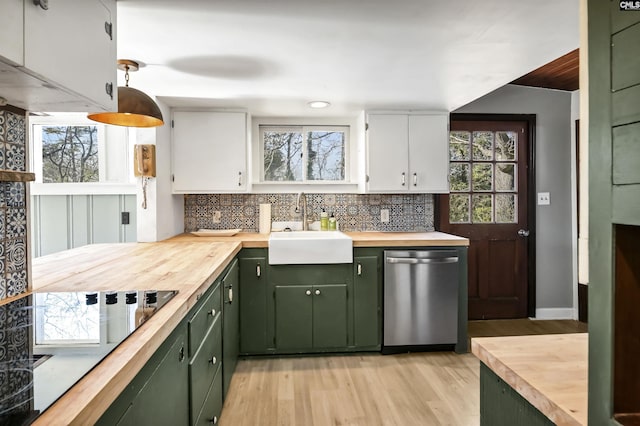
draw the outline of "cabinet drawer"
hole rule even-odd
[[[191,397],[190,399],[192,420],[196,418],[207,395],[207,391],[211,385],[216,374],[221,375],[219,372],[222,361],[222,316],[218,314],[203,343],[189,364],[189,377]]]
[[[211,325],[215,319],[221,312],[221,300],[220,283],[217,281],[214,285],[214,290],[207,296],[202,304],[188,324],[189,340],[189,356],[191,357],[198,349]]]
[[[223,405],[222,390],[222,372],[219,370],[208,392],[203,408],[193,426],[209,426],[213,424],[218,424],[220,421],[220,417]]]

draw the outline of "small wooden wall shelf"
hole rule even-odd
[[[0,170],[0,182],[26,182],[35,181],[35,174],[30,172],[13,171],[5,170]]]

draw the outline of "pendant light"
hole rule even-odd
[[[89,119],[103,123],[129,127],[152,127],[159,126],[164,124],[162,114],[158,106],[153,99],[141,91],[129,87],[129,72],[136,72],[139,68],[139,64],[131,60],[117,60],[119,70],[125,71],[125,86],[118,86],[118,112],[103,112],[93,113],[88,115]]]

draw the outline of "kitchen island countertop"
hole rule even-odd
[[[587,385],[588,373],[588,334],[584,333],[530,336],[472,338],[472,352],[481,361],[539,411],[556,424],[562,426],[587,425],[588,403],[588,389]]]
[[[34,291],[123,291],[132,289],[143,290],[178,290],[178,294],[51,406],[41,414],[34,424],[41,425],[94,424],[187,314],[201,296],[242,248],[268,247],[268,234],[240,233],[230,237],[197,237],[190,234],[182,234],[163,241],[149,243],[96,244],[81,247],[33,259],[32,271]],[[468,246],[468,239],[437,232],[411,233],[364,232],[346,233],[353,238],[353,247],[400,246]]]

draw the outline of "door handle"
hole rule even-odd
[[[401,182],[402,186],[405,186],[406,182],[406,172],[405,174],[403,171],[402,176]]]
[[[357,265],[357,275],[360,276],[362,275],[362,265],[363,264],[359,263]]]
[[[518,231],[518,235],[521,237],[528,237],[530,233],[530,231],[529,230],[521,229],[519,230]]]
[[[311,290],[306,290],[305,294],[308,296],[312,295],[311,294]]]
[[[240,170],[238,180],[238,186],[242,186],[242,173]]]
[[[321,293],[322,292],[318,289],[315,290],[315,295],[320,295]]]
[[[256,276],[259,277],[261,276],[261,266],[262,265],[258,264],[256,266]]]
[[[450,263],[454,263],[458,262],[458,257],[432,258],[433,259],[425,258],[405,258],[387,257],[386,259],[388,264],[427,264]]]
[[[417,186],[417,173],[413,173],[413,185],[416,186]]]

